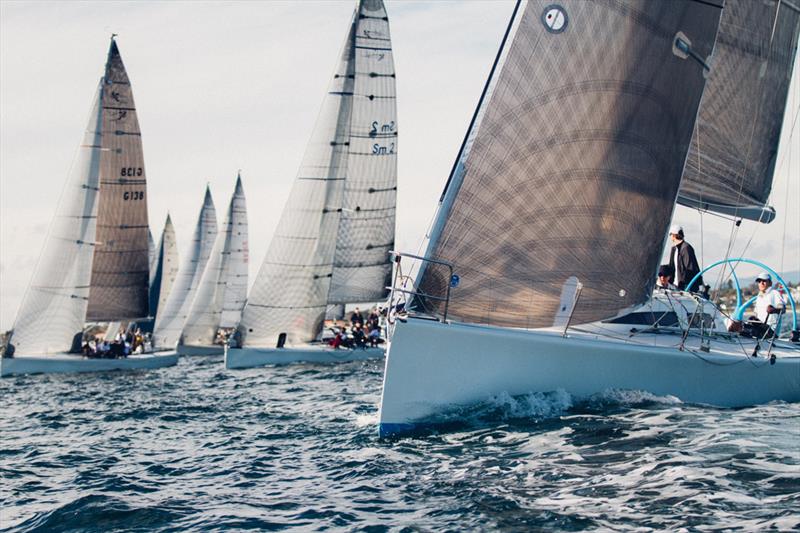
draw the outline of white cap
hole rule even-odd
[[[683,231],[683,230],[682,226],[678,225],[672,225],[669,230],[669,234],[672,235],[672,234],[676,234],[676,235]]]
[[[771,276],[768,272],[764,271],[761,271],[756,278],[756,281],[761,280],[772,281]]]

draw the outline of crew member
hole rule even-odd
[[[672,270],[669,265],[661,265],[659,268],[655,288],[663,291],[670,290],[677,290],[677,288],[671,281],[672,274]]]
[[[670,254],[669,267],[674,274],[674,285],[680,290],[684,290],[689,282],[700,272],[700,269],[693,247],[684,240],[684,232],[682,227],[677,225],[672,225],[669,231],[670,238],[673,243]],[[696,291],[701,291],[704,285],[702,278],[700,276],[690,289]]]

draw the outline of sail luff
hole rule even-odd
[[[247,215],[246,199],[241,180],[241,175],[238,175],[234,193],[231,203],[231,236],[222,276],[225,283],[225,291],[219,324],[219,328],[235,328],[239,324],[244,306],[246,302],[249,274],[249,233]]]
[[[753,2],[749,0],[727,0],[721,17],[718,36],[706,89],[703,96],[678,199],[679,203],[688,207],[769,223],[775,218],[775,210],[768,205],[786,104],[800,36],[800,13],[783,2]]]
[[[461,282],[451,293],[449,316],[460,321],[524,328],[552,326],[564,284],[574,277],[584,286],[571,323],[576,324],[603,319],[647,298],[669,218],[673,208],[704,83],[704,65],[694,57],[707,57],[713,48],[720,9],[712,3],[611,0],[549,2],[532,0],[525,3],[503,61],[454,178],[461,184],[449,187],[438,223],[441,231],[429,242],[429,257],[453,263]],[[450,281],[443,269],[429,265],[418,278],[417,288],[426,294],[443,297]],[[441,314],[442,304],[424,297],[417,302],[422,309]],[[693,52],[684,55],[678,45]]]
[[[94,254],[87,321],[131,320],[148,316],[149,267],[147,233],[149,228],[148,221],[145,172],[139,124],[129,78],[122,61],[116,42],[112,37],[101,94],[102,137],[101,141],[100,186],[97,218],[97,243]]]
[[[87,309],[96,231],[96,223],[100,170],[102,121],[100,106],[102,80],[95,94],[88,125],[69,174],[39,259],[15,320],[11,341],[18,353],[33,354],[63,353],[71,348],[73,338],[83,330]]]
[[[217,233],[216,213],[210,191],[207,186],[203,203],[188,251],[178,273],[162,312],[156,316],[153,338],[154,346],[162,348],[173,348],[178,342],[197,289],[198,284],[208,261]]]

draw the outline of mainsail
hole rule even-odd
[[[200,280],[214,244],[217,232],[216,213],[209,187],[205,192],[204,200],[186,259],[182,264],[179,270],[174,284],[163,308],[163,312],[159,312],[156,318],[153,337],[155,346],[163,348],[173,348],[178,342]]]
[[[88,302],[91,267],[95,244],[96,215],[100,176],[102,117],[100,105],[101,81],[93,103],[88,125],[71,170],[30,284],[25,294],[15,322],[11,341],[18,353],[39,354],[62,353],[70,349],[74,336],[83,330]]]
[[[327,304],[381,298],[390,268],[387,252],[393,246],[396,188],[397,127],[395,105],[395,79],[386,10],[381,0],[361,0],[356,8],[332,82],[293,187],[243,313],[240,330],[246,345],[274,345],[281,333],[286,333],[289,344],[314,340],[321,332]]]
[[[158,316],[159,308],[163,310],[179,270],[179,259],[174,226],[168,213],[155,258],[150,289],[150,312],[153,317]]]
[[[678,199],[679,203],[691,207],[769,223],[775,216],[774,209],[766,205],[770,194],[787,97],[800,34],[800,9],[797,2],[778,1],[726,0],[722,15],[710,73],[702,100]]]
[[[246,200],[239,175],[222,229],[218,234],[209,259],[198,286],[197,292],[186,320],[182,335],[184,344],[206,346],[213,344],[219,327],[237,327],[245,301],[247,286],[248,253]]]
[[[86,321],[110,321],[122,319],[134,319],[148,316],[149,265],[148,256],[148,221],[145,172],[140,130],[129,79],[124,67],[116,42],[112,39],[101,92],[102,124],[100,175],[100,191],[98,203],[95,246]]]
[[[448,284],[453,285],[448,316],[461,321],[511,327],[541,327],[554,325],[563,289],[582,285],[571,321],[576,325],[612,316],[624,308],[647,300],[668,222],[671,217],[704,83],[705,58],[712,52],[721,9],[714,1],[643,2],[630,0],[533,0],[518,4],[498,60],[443,197],[425,256],[453,263],[458,278],[451,279],[447,270],[431,264],[420,270],[416,289],[426,295],[444,297]],[[419,309],[441,315],[444,302],[423,296],[414,302]]]

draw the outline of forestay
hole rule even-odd
[[[397,127],[395,110],[394,73],[386,11],[381,0],[362,0],[357,7],[328,92],[286,205],[244,309],[240,330],[245,344],[274,346],[281,333],[286,333],[289,344],[307,342],[319,337],[329,300],[339,302],[380,297],[383,293],[389,269],[387,252],[394,241],[394,209],[396,194]]]
[[[721,18],[711,71],[702,100],[679,195],[679,203],[687,206],[770,223],[776,212],[766,204],[770,194],[787,97],[800,33],[800,10],[797,2],[776,1],[727,0]]]
[[[571,323],[585,323],[615,315],[621,309],[647,300],[673,208],[705,79],[703,61],[712,52],[720,11],[713,1],[644,2],[629,0],[542,0],[519,4],[496,66],[446,190],[432,231],[426,256],[453,263],[460,280],[451,293],[448,317],[461,321],[512,327],[551,327],[558,313],[563,284],[574,276],[582,286]],[[417,288],[427,295],[444,296],[450,279],[447,270],[430,265],[419,272]],[[422,310],[441,315],[443,301],[421,297],[414,304]]]
[[[205,193],[204,200],[190,246],[163,309],[156,318],[153,338],[155,346],[165,348],[173,348],[178,342],[195,294],[198,285],[213,247],[217,232],[216,213],[210,191],[207,186]]]
[[[83,330],[88,302],[92,259],[94,250],[97,206],[100,176],[102,121],[100,102],[102,79],[93,103],[88,125],[62,194],[39,260],[15,321],[11,343],[15,346],[17,353],[40,354],[62,353],[70,349],[74,336]]]
[[[150,312],[153,317],[158,316],[159,309],[163,309],[179,272],[179,259],[175,231],[170,215],[168,213],[155,258],[155,266],[150,287]]]
[[[112,39],[101,92],[102,124],[99,195],[94,256],[86,321],[108,321],[148,317],[149,266],[148,249],[148,218],[146,196],[146,179],[140,130],[130,83],[115,41]]]
[[[198,286],[197,292],[186,320],[182,335],[184,344],[198,346],[207,346],[213,344],[219,327],[234,327],[238,325],[246,295],[248,258],[246,201],[241,183],[241,177],[237,177],[236,186],[229,205],[222,230],[217,236],[207,264]]]

